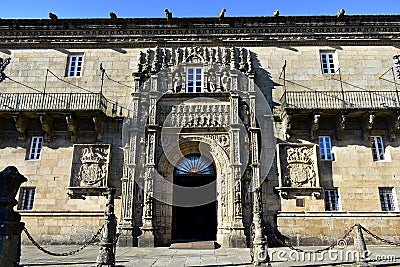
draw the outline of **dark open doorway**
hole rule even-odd
[[[217,202],[215,201],[199,206],[189,207],[173,206],[172,213],[172,240],[177,241],[195,241],[216,240],[217,224]],[[202,160],[203,159],[196,155],[192,155],[185,157],[177,167],[174,173],[174,184],[185,187],[197,187],[206,185],[216,181],[215,168],[212,163],[202,164],[197,161]],[[202,169],[201,165],[208,165]]]

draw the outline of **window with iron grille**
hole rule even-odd
[[[381,207],[382,211],[393,211],[397,210],[397,199],[395,193],[394,188],[379,188],[379,192],[381,204]]]
[[[338,68],[337,60],[336,57],[335,52],[320,52],[320,56],[322,72],[324,74],[334,74]]]
[[[328,211],[339,211],[340,209],[339,197],[337,189],[328,189],[330,190],[325,190],[325,210]]]
[[[371,147],[374,161],[380,161],[385,159],[385,153],[384,144],[382,136],[371,136]]]
[[[332,147],[331,140],[330,136],[320,136],[319,139],[320,152],[320,156],[322,160],[333,160]]]
[[[83,59],[83,55],[70,55],[68,61],[68,67],[67,76],[70,77],[78,77],[82,76]]]
[[[188,93],[198,93],[202,91],[202,68],[200,67],[189,67],[187,68],[186,91]]]
[[[18,207],[19,210],[32,210],[33,208],[34,199],[35,195],[35,188],[27,188],[21,187],[20,191],[20,195],[19,199],[20,199]]]
[[[35,136],[31,138],[31,144],[29,153],[28,158],[30,160],[37,160],[41,157],[40,156],[42,149],[43,141],[43,137],[39,137]]]

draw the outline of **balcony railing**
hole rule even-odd
[[[107,114],[108,102],[106,98],[102,94],[98,93],[24,93],[0,93],[0,111],[100,111]]]
[[[399,94],[395,91],[316,91],[286,91],[281,98],[281,103],[284,109],[375,109],[396,108],[400,108]]]

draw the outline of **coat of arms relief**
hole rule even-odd
[[[103,188],[108,186],[109,174],[108,172],[110,159],[110,153],[111,145],[107,144],[100,144],[98,145],[74,145],[74,150],[70,182],[70,187],[82,187],[99,188]]]
[[[299,195],[308,192],[312,193],[316,196],[319,196],[322,188],[320,188],[319,179],[317,159],[317,146],[314,144],[292,143],[282,143],[277,145],[279,178],[279,187],[277,189],[283,197],[287,198],[290,192],[296,192],[297,196],[301,192],[304,192]]]

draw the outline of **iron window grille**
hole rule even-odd
[[[382,211],[393,211],[397,210],[397,200],[395,195],[394,188],[379,188],[379,194],[380,198],[381,206]]]
[[[32,210],[35,196],[35,188],[23,188],[22,186],[20,193],[20,199],[18,207],[19,210]]]
[[[328,211],[339,211],[340,209],[339,197],[337,189],[328,189],[330,190],[325,190],[325,210]]]

